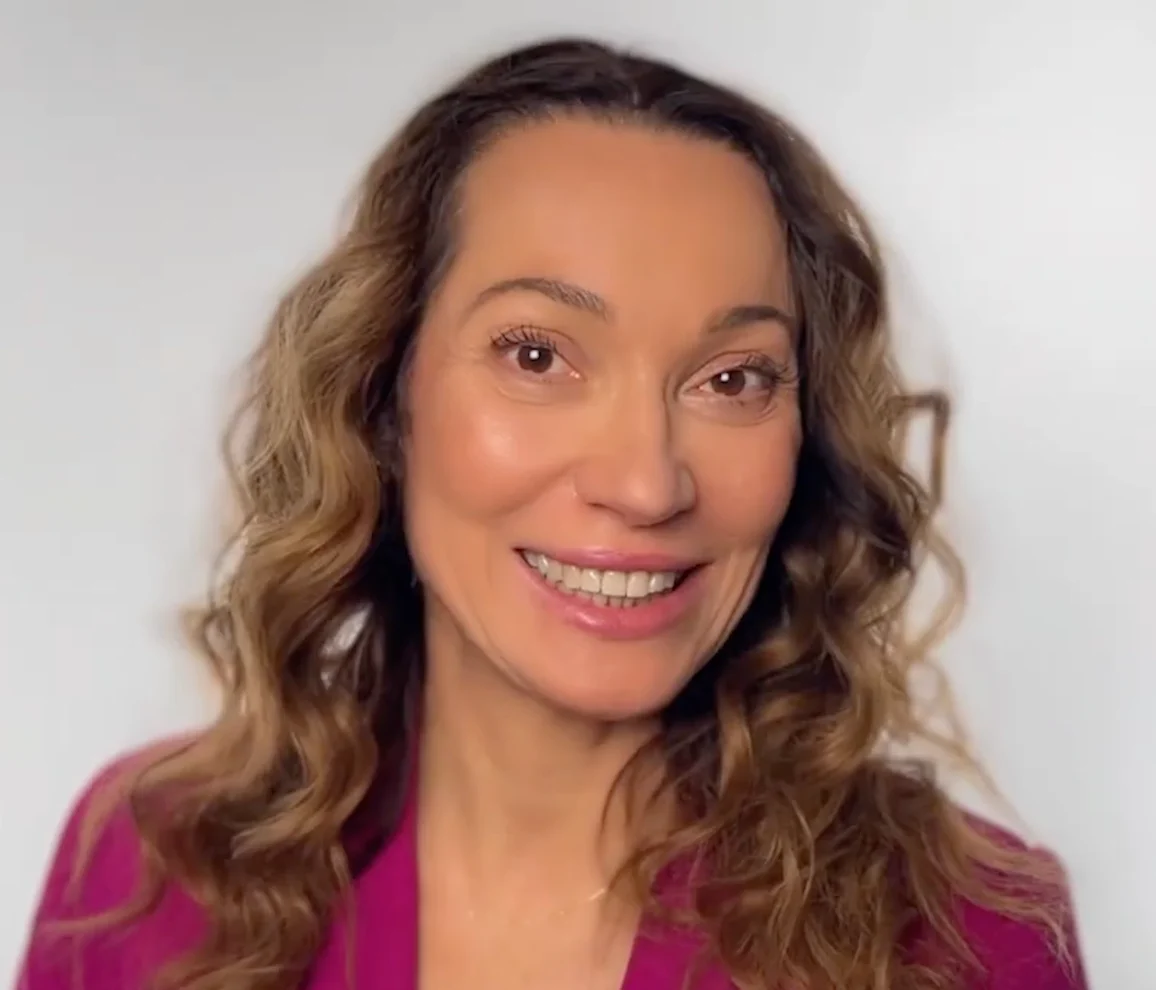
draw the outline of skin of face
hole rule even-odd
[[[748,606],[792,494],[801,439],[793,308],[784,234],[765,181],[748,159],[720,144],[636,125],[567,118],[521,126],[499,137],[464,175],[453,258],[419,328],[411,368],[403,498],[409,547],[425,592],[428,664],[453,664],[555,712],[606,723],[651,717],[662,709],[717,650]],[[620,628],[592,601],[568,602],[527,562],[522,550],[556,559],[624,554],[689,574],[662,621]]]

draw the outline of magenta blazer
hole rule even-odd
[[[126,810],[114,816],[99,842],[83,880],[72,892],[66,890],[76,850],[79,823],[88,801],[82,798],[68,820],[52,862],[17,983],[18,990],[144,990],[159,968],[196,944],[204,925],[197,905],[179,891],[169,890],[155,911],[124,932],[102,933],[76,941],[54,937],[49,929],[52,921],[89,916],[123,903],[133,892],[139,866],[137,836]],[[412,800],[394,835],[355,880],[354,990],[416,990],[417,939],[417,869],[414,812]],[[966,934],[987,974],[977,975],[968,990],[1087,990],[1078,960],[1066,970],[1055,959],[1036,930],[969,905],[961,907]],[[644,923],[633,948],[621,990],[679,990],[699,945],[694,938]],[[345,981],[349,918],[338,916],[303,990],[352,990]],[[696,990],[732,990],[732,984],[720,970],[707,970],[696,984]]]

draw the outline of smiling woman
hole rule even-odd
[[[406,545],[426,588],[431,638],[452,637],[437,653],[496,666],[518,685],[569,712],[630,722],[663,709],[721,644],[751,601],[769,547],[790,502],[802,430],[786,246],[766,182],[749,161],[721,144],[640,126],[573,117],[514,129],[492,142],[461,182],[458,248],[426,309],[410,372],[413,401],[401,461],[405,464]],[[648,592],[628,613],[621,608],[630,579]],[[450,679],[458,691],[470,674],[455,668]]]
[[[235,444],[240,554],[199,616],[199,646],[222,678],[225,708],[207,731],[124,759],[92,785],[67,825],[32,933],[22,990],[134,990],[152,985],[204,990],[523,988],[655,990],[687,986],[825,990],[1060,990],[1084,985],[1061,877],[1055,862],[955,809],[926,766],[899,763],[887,747],[923,734],[907,684],[930,640],[903,638],[917,566],[931,553],[957,579],[956,559],[932,533],[933,498],[902,465],[904,394],[889,351],[882,267],[862,216],[800,134],[749,100],[662,63],[577,40],[514,51],[482,66],[420,110],[370,167],[352,224],[334,250],[285,297],[255,358]]]

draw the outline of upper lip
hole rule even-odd
[[[620,571],[681,572],[689,570],[704,562],[700,559],[695,559],[656,552],[633,553],[601,548],[582,548],[552,549],[541,547],[524,547],[523,551],[542,554],[561,563],[583,568]]]

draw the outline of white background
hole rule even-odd
[[[177,643],[171,611],[202,586],[220,480],[214,449],[234,366],[251,344],[280,286],[326,244],[357,173],[407,109],[477,57],[509,43],[573,29],[645,45],[754,92],[789,114],[814,136],[864,202],[890,251],[903,351],[916,381],[947,385],[957,398],[948,522],[970,566],[973,591],[968,619],[945,654],[981,753],[1028,826],[1069,864],[1091,973],[1098,990],[1156,988],[1156,601],[1156,300],[1156,5],[1144,0],[732,0],[551,3],[540,0],[334,0],[0,1],[0,981],[13,969],[55,830],[72,796],[94,770],[121,749],[200,720],[211,710],[200,671]]]

